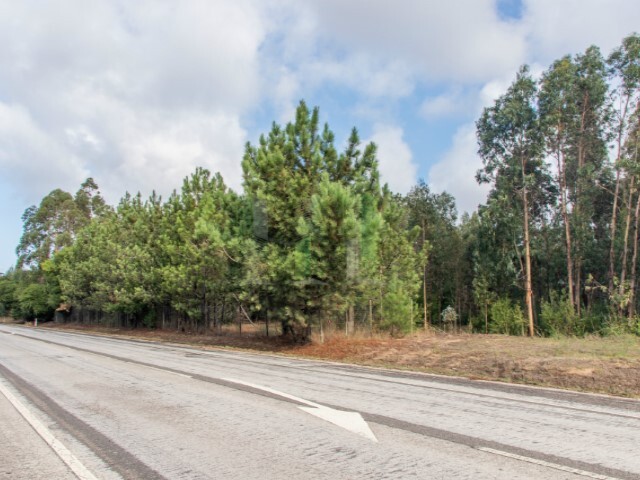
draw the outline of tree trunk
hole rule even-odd
[[[269,337],[269,310],[267,310],[265,318],[266,332],[266,336]],[[322,335],[322,322],[321,324],[321,337]]]
[[[575,266],[574,270],[575,274],[575,280],[574,284],[575,294],[575,310],[578,316],[582,315],[581,314],[581,308],[582,304],[581,297],[581,281],[582,261],[581,257],[575,260]]]
[[[347,315],[347,319],[348,323],[347,330],[348,334],[353,334],[355,330],[355,316],[354,307],[355,306],[351,305],[348,308]]]
[[[626,118],[626,114],[630,98],[627,96],[624,106],[621,111],[620,116],[620,124],[618,129],[617,142],[617,152],[615,168],[616,174],[616,182],[613,202],[610,235],[609,270],[609,290],[610,294],[613,292],[614,282],[613,283],[615,268],[615,238],[617,215],[617,208],[620,186],[620,179],[621,173],[619,165],[622,153],[622,140],[624,129],[624,118]]]
[[[521,162],[523,185],[523,213],[525,253],[525,267],[526,271],[525,286],[525,298],[527,311],[528,325],[528,335],[533,338],[534,335],[533,297],[532,290],[532,277],[530,251],[529,224],[528,199],[527,197],[526,174],[525,170],[526,164],[525,157],[521,157]]]
[[[630,299],[628,313],[628,317],[631,318],[635,315],[635,297],[636,281],[637,277],[636,272],[637,267],[638,241],[638,232],[640,216],[640,195],[638,195],[635,208],[635,225],[634,230],[633,253],[631,265]]]
[[[567,209],[567,199],[566,166],[562,152],[558,151],[557,155],[558,173],[561,189],[561,209],[565,230],[566,258],[567,267],[568,296],[572,303],[575,311],[577,302],[574,296],[574,286],[573,281],[574,275],[573,270],[572,247],[571,231],[569,217]]]
[[[423,313],[424,329],[427,330],[428,328],[427,302],[427,263],[425,262],[423,266]],[[425,236],[425,223],[423,218],[422,223],[422,244],[424,249],[425,241],[426,241]]]
[[[586,124],[586,116],[589,109],[589,95],[587,91],[583,98],[583,105],[581,114],[580,127],[577,147],[578,151],[577,156],[578,164],[576,184],[574,215],[574,226],[578,231],[572,247],[576,253],[574,260],[574,297],[572,301],[576,311],[580,316],[581,306],[581,278],[582,254],[582,247],[581,242],[584,223],[583,223],[581,207],[582,201],[582,190],[583,182],[582,177],[585,164],[585,157],[586,151],[584,143]]]
[[[609,289],[610,295],[613,291],[614,285],[614,275],[615,253],[615,235],[617,219],[617,207],[620,183],[620,170],[616,165],[616,183],[615,187],[612,211],[612,215],[610,233],[611,238],[610,239],[609,264]]]
[[[485,300],[485,334],[488,334],[488,301]]]
[[[621,270],[620,278],[619,293],[621,296],[624,294],[627,271],[628,249],[628,244],[631,221],[631,208],[633,199],[635,176],[632,176],[630,180],[629,189],[629,194],[627,204],[627,212],[625,225],[624,242]]]

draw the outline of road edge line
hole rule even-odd
[[[479,446],[481,447],[474,447],[480,451],[502,456],[513,459],[546,467],[590,478],[601,480],[619,480],[618,478],[574,468],[538,459],[491,448]]]
[[[98,480],[77,457],[60,442],[43,423],[34,416],[29,410],[4,384],[4,380],[0,378],[0,391],[21,415],[58,456],[71,470],[80,480]]]

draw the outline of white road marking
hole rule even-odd
[[[297,407],[300,409],[311,414],[340,427],[364,437],[376,443],[377,439],[366,422],[359,413],[335,410],[329,407],[321,406],[319,407]]]
[[[162,368],[152,366],[143,364],[136,362],[124,360],[125,363],[129,363],[134,365],[141,366],[162,372],[176,375],[187,378],[194,378],[190,375],[181,373],[169,370]]]
[[[486,447],[476,447],[478,450],[510,458],[559,470],[599,480],[620,480],[620,479],[583,470],[573,468],[550,462],[507,452]]]
[[[0,378],[0,391],[33,428],[80,480],[98,480],[73,454],[52,434],[50,430],[35,417],[24,404],[17,399],[6,387]]]
[[[337,410],[323,405],[263,386],[230,378],[223,378],[224,381],[239,384],[263,391],[301,403],[309,406],[307,407],[297,407],[305,412],[311,414],[342,428],[364,437],[376,443],[377,439],[366,422],[358,412],[349,412]]]

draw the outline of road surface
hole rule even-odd
[[[345,365],[324,362],[218,350],[207,350],[0,324],[0,478],[23,479],[261,479],[539,479],[640,479],[640,401]]]

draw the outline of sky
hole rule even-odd
[[[474,177],[482,162],[478,159],[474,124],[482,110],[506,90],[520,65],[527,63],[538,74],[561,55],[580,53],[594,43],[607,55],[629,34],[640,29],[640,2],[634,0],[275,0],[0,0],[0,221],[0,273],[16,262],[15,249],[22,231],[21,213],[56,188],[74,193],[86,177],[93,177],[109,203],[116,204],[125,192],[160,193],[165,197],[199,166],[221,172],[227,184],[241,192],[241,160],[246,142],[256,142],[260,134],[268,132],[272,122],[287,123],[300,99],[320,108],[321,121],[329,124],[341,149],[352,127],[356,126],[364,142],[376,142],[381,178],[396,192],[405,193],[422,178],[434,192],[446,191],[455,196],[459,211],[473,212],[486,198],[487,186],[477,186]]]

